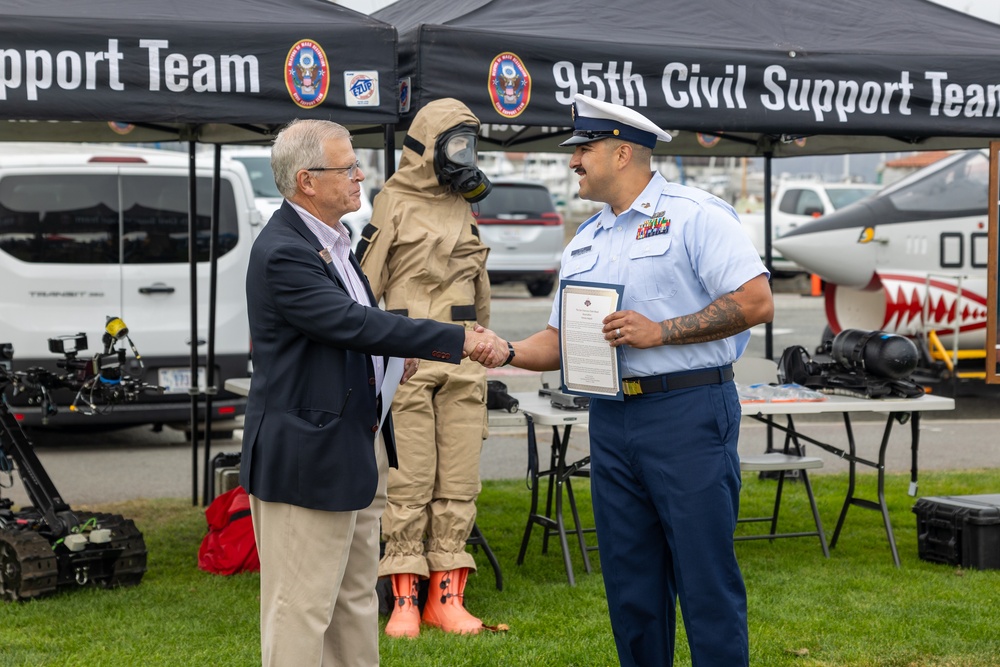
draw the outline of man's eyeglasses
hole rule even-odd
[[[313,171],[317,172],[330,171],[346,171],[349,179],[354,180],[358,172],[361,168],[360,161],[356,160],[354,164],[346,167],[318,167],[305,169],[308,171]]]

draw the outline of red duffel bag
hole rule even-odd
[[[239,486],[213,499],[205,512],[208,525],[208,531],[201,544],[198,556],[198,565],[200,569],[217,574],[229,575],[245,571],[260,571],[260,563],[256,547],[249,505],[249,496],[243,487]]]

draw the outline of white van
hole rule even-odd
[[[271,216],[282,204],[283,198],[276,186],[270,162],[270,147],[254,147],[232,146],[223,148],[224,156],[242,164],[248,173],[254,194],[257,209],[265,224]]]
[[[281,206],[283,198],[276,186],[270,163],[270,147],[248,147],[234,146],[224,148],[223,155],[243,164],[249,175],[253,189],[257,208],[265,223],[269,220],[274,211]],[[361,206],[358,211],[346,214],[341,220],[351,235],[352,249],[356,249],[364,228],[371,220],[372,206],[364,187],[361,187]]]
[[[120,405],[99,415],[84,418],[65,409],[74,396],[65,390],[56,396],[61,411],[47,422],[53,426],[188,423],[190,416],[190,271],[188,255],[188,154],[163,150],[80,144],[5,144],[0,145],[0,343],[14,343],[14,369],[42,366],[54,369],[60,357],[49,352],[48,339],[84,331],[90,348],[79,356],[87,358],[103,350],[102,337],[106,316],[120,316],[128,326],[131,339],[142,356],[143,368],[130,356],[127,374],[164,388],[163,393],[145,392],[138,402]],[[240,163],[222,162],[215,338],[215,385],[221,389],[213,402],[213,421],[230,420],[244,412],[245,399],[220,391],[228,377],[247,377],[250,346],[244,282],[254,227],[261,224],[247,172]],[[209,219],[212,203],[211,155],[198,158],[197,221],[198,345],[203,363],[207,353],[209,282]],[[38,425],[42,419],[38,409],[12,398],[14,411],[26,426]]]

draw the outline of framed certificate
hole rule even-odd
[[[623,400],[618,350],[610,345],[602,333],[604,317],[620,309],[624,286],[618,285],[562,280],[559,287],[560,309],[560,353],[563,390],[568,393],[600,398]]]

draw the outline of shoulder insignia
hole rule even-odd
[[[602,212],[598,212],[593,215],[580,224],[576,232],[576,235],[579,235],[584,228],[597,220]]]

